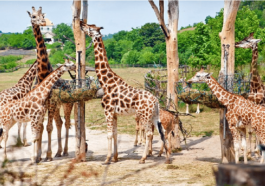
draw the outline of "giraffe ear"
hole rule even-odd
[[[28,13],[30,18],[31,18],[31,14],[28,10],[27,13]]]

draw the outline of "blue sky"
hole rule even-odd
[[[139,27],[149,22],[157,22],[157,19],[153,10],[147,0],[143,1],[88,1],[89,2],[88,13],[88,23],[104,27],[103,34],[115,33],[121,30],[131,30],[132,27]],[[23,32],[27,26],[30,26],[30,19],[26,11],[31,11],[31,7],[35,5],[35,8],[42,6],[43,13],[46,13],[46,17],[48,18],[56,24],[63,23],[61,22],[70,24],[72,19],[72,14],[71,9],[72,1],[6,1],[0,0],[0,30],[3,32]],[[179,1],[179,27],[184,26],[198,22],[204,21],[206,16],[215,16],[218,11],[223,7],[224,1],[200,1]],[[167,20],[167,13],[165,10],[165,17]],[[165,2],[165,8],[167,8],[167,2]]]

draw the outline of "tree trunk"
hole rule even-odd
[[[228,0],[224,1],[224,18],[222,31],[218,34],[221,40],[221,70],[219,75],[232,75],[234,74],[235,66],[235,22],[238,9],[240,4],[240,0]],[[223,161],[223,157],[227,158],[228,162],[234,162],[234,149],[232,141],[232,136],[230,130],[229,130],[227,121],[225,121],[225,126],[224,126],[224,122],[226,109],[221,109],[220,114],[220,134],[222,153],[222,163]],[[225,127],[225,132],[224,134],[224,129]],[[232,78],[234,77],[228,76]]]
[[[229,185],[246,186],[259,186],[264,185],[264,181],[265,167],[261,165],[256,165],[232,164],[223,164],[225,165],[220,165],[218,166],[218,170],[214,170],[214,172],[216,180],[216,185],[219,186]]]
[[[163,0],[159,1],[159,11],[153,0],[149,0],[149,2],[152,7],[153,8],[158,20],[162,30],[166,38],[167,61],[167,70],[168,74],[167,85],[167,95],[168,101],[172,100],[175,104],[176,106],[177,104],[177,96],[175,92],[175,87],[174,83],[178,81],[178,72],[179,60],[178,56],[177,35],[178,25],[179,9],[179,5],[178,0],[169,0],[168,3],[168,28],[166,25],[164,21],[164,2]],[[174,108],[174,106],[170,104],[170,108]]]
[[[80,23],[81,3],[81,1],[75,0],[74,0],[73,5],[73,11],[74,9],[73,16],[73,24],[72,22],[76,48],[76,64],[78,64],[79,58],[78,51],[81,51],[81,60],[80,58],[81,64],[81,79],[85,79],[85,54],[86,50],[85,43],[85,33],[81,30]],[[77,144],[76,153],[76,158],[80,158],[80,161],[84,161],[86,160],[85,151],[86,147],[85,143],[86,139],[85,126],[85,104],[84,100],[79,102],[80,112],[80,118],[77,119],[77,121],[80,120],[80,135],[76,136],[76,141],[80,143]],[[83,10],[82,17],[84,22],[86,23],[87,19],[87,0],[83,0]],[[79,73],[77,67],[76,72],[76,77],[78,80]],[[75,109],[75,112],[77,112],[78,109]],[[75,114],[76,117],[76,113]]]
[[[175,87],[174,83],[178,81],[178,72],[179,62],[178,53],[177,36],[178,24],[179,10],[178,1],[174,0],[169,0],[168,5],[168,21],[169,25],[168,28],[170,30],[169,35],[170,36],[166,38],[167,60],[167,69],[168,73],[167,86],[167,97],[172,99],[177,106],[177,96],[175,92]]]

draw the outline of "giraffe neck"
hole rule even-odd
[[[48,76],[53,70],[48,58],[48,54],[47,53],[46,48],[42,34],[40,30],[40,26],[38,25],[32,24],[35,40],[36,41],[37,55],[38,66],[37,79],[36,84],[38,84],[42,82],[46,76]]]
[[[26,97],[23,98],[27,99],[32,96],[36,96],[37,95],[42,102],[42,104],[44,104],[46,99],[47,99],[50,94],[50,92],[55,82],[61,77],[65,70],[63,69],[64,65],[58,68],[47,76],[42,82],[29,93],[28,93]]]
[[[251,81],[250,90],[252,93],[256,93],[262,88],[262,84],[261,79],[259,75],[257,67],[258,67],[257,63],[258,57],[258,48],[257,44],[254,44],[254,46],[252,46],[252,54],[251,71]]]
[[[225,90],[211,75],[210,77],[206,82],[215,96],[217,97],[218,101],[219,101],[225,106],[227,106],[232,103],[230,102],[228,102],[236,96],[231,93]]]
[[[24,89],[27,93],[28,92],[30,91],[34,80],[36,75],[37,71],[38,64],[36,60],[29,69],[24,75],[18,82],[16,85],[16,86],[23,87],[23,91]]]
[[[101,36],[98,36],[93,38],[94,47],[95,59],[95,68],[98,79],[100,83],[103,88],[104,92],[106,91],[106,87],[113,86],[113,84],[117,84],[117,85],[121,84],[127,86],[129,85],[120,77],[114,72],[112,70],[109,65],[107,57],[106,52],[103,41]]]

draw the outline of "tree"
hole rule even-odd
[[[157,18],[160,26],[163,32],[166,39],[167,57],[167,72],[168,76],[167,81],[167,97],[173,100],[174,103],[177,104],[177,96],[174,89],[174,83],[178,81],[178,71],[179,61],[178,54],[177,37],[178,25],[179,9],[179,5],[178,0],[168,0],[168,28],[166,25],[164,19],[164,1],[159,1],[159,11],[153,0],[149,0],[149,2],[152,8],[153,8]]]
[[[237,13],[240,3],[240,1],[236,0],[226,0],[224,3],[224,13],[223,26],[222,30],[219,34],[219,35],[221,42],[221,66],[220,75],[232,75],[234,74],[235,62],[235,24]],[[233,138],[232,139],[231,131],[229,130],[227,121],[225,120],[225,116],[226,110],[224,109],[220,109],[220,137],[222,153],[222,162],[224,157],[226,157],[229,163],[230,162],[235,162],[233,144],[231,143]],[[224,139],[224,137],[224,130],[226,135]]]
[[[63,42],[64,44],[67,39],[64,37],[63,37],[64,35],[69,38],[72,39],[73,39],[73,32],[72,28],[68,25],[64,23],[60,23],[62,24],[59,24],[51,31],[55,34],[54,39],[57,39]]]
[[[205,23],[208,24],[209,20],[213,18],[209,15],[205,18]]]
[[[143,25],[139,31],[139,35],[141,36],[145,46],[149,47],[153,47],[155,44],[160,43],[165,41],[164,35],[160,28],[159,24],[155,23],[148,23],[144,25]]]

